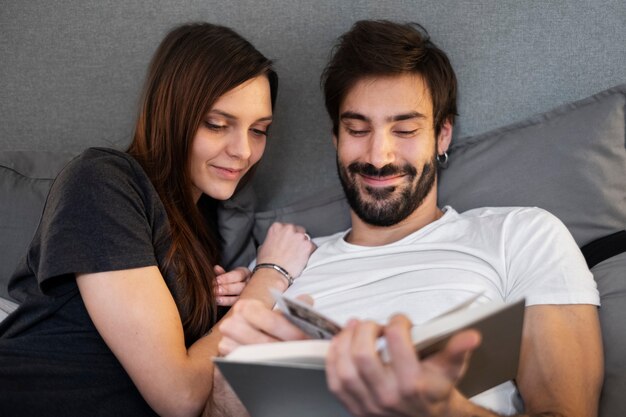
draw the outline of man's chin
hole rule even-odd
[[[366,185],[360,193],[360,197],[362,201],[369,202],[373,203],[378,201],[385,200],[393,199],[393,194],[399,187],[395,186],[375,187]]]
[[[396,196],[390,195],[385,198],[377,198],[370,195],[365,196],[361,195],[358,202],[359,207],[361,212],[367,212],[373,214],[380,215],[384,213],[393,212],[402,205],[401,202],[401,196]]]
[[[392,226],[403,220],[398,218],[394,213],[390,213],[388,209],[384,207],[371,205],[366,208],[362,206],[357,210],[352,209],[358,217],[365,223],[371,226],[382,227],[387,227]]]

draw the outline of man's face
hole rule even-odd
[[[352,210],[366,223],[377,226],[390,226],[401,222],[418,208],[432,189],[436,178],[436,152],[432,102],[429,92],[421,76],[414,74],[405,74],[394,76],[365,78],[357,82],[347,94],[340,108],[340,119],[338,135],[335,139],[337,150],[337,164],[341,182]]]

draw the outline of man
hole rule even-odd
[[[545,211],[531,208],[483,208],[460,214],[450,207],[437,208],[437,163],[446,160],[456,111],[456,79],[446,55],[433,44],[419,27],[378,21],[360,21],[342,37],[323,75],[327,110],[333,122],[333,140],[336,147],[339,176],[351,208],[352,229],[317,241],[318,247],[303,273],[286,292],[291,295],[310,294],[315,298],[316,309],[348,325],[332,342],[326,366],[329,387],[354,416],[461,416],[490,417],[524,412],[530,416],[596,416],[602,377],[603,361],[597,310],[599,299],[595,284],[576,245],[562,223]],[[481,337],[473,331],[463,332],[452,339],[443,352],[421,361],[410,346],[410,324],[424,321],[476,293],[483,299],[515,300],[525,296],[527,303],[518,378],[468,400],[454,388]],[[239,302],[232,317],[222,325],[221,353],[227,353],[240,344],[303,338],[302,334],[278,314],[252,302]],[[376,351],[376,338],[382,334],[387,339],[392,361],[383,364]],[[396,311],[407,314],[393,316],[385,327],[379,325]],[[358,321],[350,316],[374,319]]]

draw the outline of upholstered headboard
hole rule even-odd
[[[328,234],[348,226],[347,207],[336,178],[334,152],[318,79],[336,37],[359,19],[385,19],[419,22],[427,28],[435,42],[448,53],[459,77],[460,104],[449,168],[440,175],[440,202],[462,210],[480,205],[537,205],[552,211],[568,226],[579,246],[626,227],[626,7],[623,0],[559,1],[444,0],[438,1],[279,0],[223,2],[214,0],[122,1],[76,0],[54,1],[35,0],[3,3],[0,7],[0,272],[0,296],[6,297],[6,280],[33,234],[47,189],[59,168],[74,154],[91,145],[123,148],[128,144],[142,80],[152,53],[169,28],[184,22],[204,20],[233,27],[275,61],[280,78],[279,96],[267,152],[252,186],[225,204],[220,220],[229,258],[244,264],[255,252],[247,231],[260,241],[272,220],[303,222],[312,235]],[[601,318],[605,344],[606,374],[601,410],[601,417],[626,416],[626,356],[626,256],[622,254],[597,265],[593,270],[602,298]]]

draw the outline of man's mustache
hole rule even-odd
[[[365,163],[354,162],[347,167],[349,172],[352,174],[359,174],[371,177],[382,177],[404,175],[415,177],[417,174],[417,170],[414,166],[407,164],[400,166],[389,164],[385,165],[381,168],[377,168],[371,164]]]

